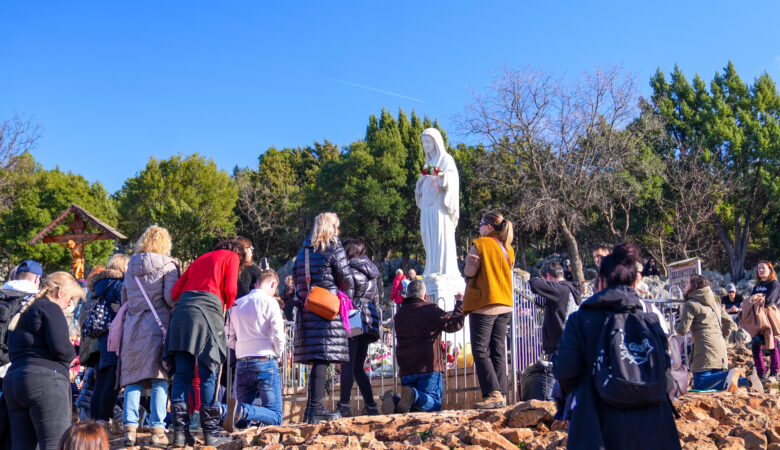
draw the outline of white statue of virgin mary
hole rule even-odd
[[[455,294],[462,289],[463,279],[458,269],[456,252],[455,233],[459,217],[459,177],[454,160],[446,151],[441,133],[436,128],[428,128],[422,132],[421,137],[428,172],[439,172],[419,176],[415,190],[416,205],[421,209],[421,220],[420,229],[426,255],[423,275],[430,295],[432,286],[428,281],[431,277],[448,281]]]

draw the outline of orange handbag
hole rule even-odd
[[[311,280],[309,260],[309,253],[308,248],[305,248],[305,270],[307,287],[309,290],[303,307],[327,320],[334,320],[340,311],[340,304],[338,296],[325,289],[318,286],[310,287]]]

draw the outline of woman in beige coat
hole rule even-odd
[[[739,386],[750,386],[753,379],[739,378],[739,370],[735,369],[728,370],[728,362],[727,345],[725,339],[736,326],[713,293],[708,280],[700,275],[691,275],[679,319],[675,324],[675,331],[682,336],[690,332],[693,339],[693,345],[689,367],[693,375],[693,388],[699,390],[734,390]],[[761,382],[756,379],[757,386],[761,386]]]
[[[164,419],[166,415],[168,380],[162,364],[163,330],[168,328],[173,302],[171,292],[180,274],[178,264],[170,257],[171,243],[170,235],[166,229],[155,225],[148,228],[138,240],[134,254],[129,261],[122,292],[122,303],[128,305],[125,319],[119,358],[119,384],[125,388],[124,409],[125,447],[134,445],[138,424],[141,390],[151,384],[151,404],[150,419],[153,445],[167,445]],[[153,306],[157,317],[150,308],[144,292]]]

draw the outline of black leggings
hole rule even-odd
[[[310,408],[318,408],[322,406],[322,398],[324,397],[327,378],[327,370],[330,363],[326,361],[313,361],[309,379],[308,394],[309,399],[308,403]]]
[[[340,402],[347,404],[350,402],[350,397],[353,384],[353,374],[354,379],[357,383],[364,400],[369,405],[375,405],[370,379],[364,370],[364,365],[366,358],[369,344],[373,341],[371,338],[365,335],[361,335],[354,338],[348,339],[350,360],[341,364]]]
[[[113,417],[113,411],[119,391],[115,388],[117,371],[117,365],[111,365],[99,370],[96,375],[96,383],[90,404],[90,415],[95,420],[102,420],[106,421]]]

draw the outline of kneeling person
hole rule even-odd
[[[237,361],[236,374],[236,398],[231,398],[228,402],[227,414],[223,425],[226,431],[233,432],[234,425],[242,428],[260,424],[271,425],[280,425],[282,421],[282,396],[278,360],[281,356],[285,343],[284,323],[278,301],[274,297],[277,291],[278,276],[274,270],[266,270],[261,272],[253,289],[249,294],[237,300],[231,309],[229,318],[225,328],[229,348],[235,349]]]
[[[445,370],[443,349],[440,341],[442,332],[454,333],[463,327],[464,319],[462,308],[462,294],[457,294],[455,307],[452,313],[445,312],[435,304],[426,302],[426,288],[422,280],[412,280],[407,289],[407,296],[403,301],[403,306],[395,315],[395,329],[397,340],[397,362],[400,370],[402,389],[400,398],[391,390],[384,393],[382,404],[382,414],[403,413],[411,411],[441,411],[442,385],[442,376],[441,372]]]

